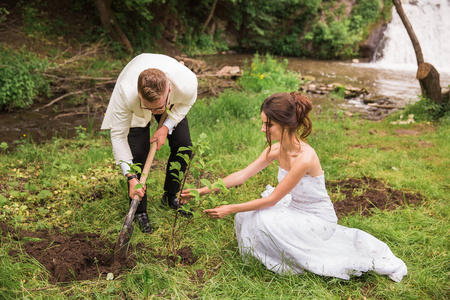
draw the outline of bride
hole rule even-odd
[[[311,132],[312,124],[309,116],[312,106],[308,98],[298,92],[274,94],[265,99],[261,107],[262,130],[266,135],[268,146],[257,159],[245,168],[227,176],[223,180],[228,188],[241,184],[276,160],[279,165],[278,178],[279,184],[274,188],[268,186],[268,190],[263,193],[261,198],[242,203],[219,206],[205,211],[212,218],[219,219],[235,212],[235,229],[240,251],[243,256],[252,255],[262,262],[268,269],[281,274],[288,273],[297,274],[307,270],[316,274],[346,279],[353,275],[359,276],[364,272],[372,270],[379,274],[387,275],[396,282],[400,282],[407,271],[405,263],[395,256],[384,242],[361,230],[338,225],[334,208],[326,190],[324,175],[319,159],[315,151],[305,140]],[[202,195],[211,192],[206,186],[196,190]],[[182,196],[189,197],[189,190],[183,190]]]

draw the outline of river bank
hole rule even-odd
[[[299,89],[306,93],[311,99],[314,105],[332,105],[338,110],[346,111],[348,116],[356,114],[371,120],[379,120],[401,108],[409,102],[417,100],[417,96],[420,91],[417,80],[410,73],[385,71],[368,67],[367,64],[359,64],[350,62],[309,60],[289,57],[278,57],[279,60],[288,59],[288,69],[299,73]],[[3,133],[0,142],[6,142],[12,146],[24,140],[31,139],[36,142],[49,139],[54,136],[65,137],[72,137],[81,127],[90,130],[98,130],[108,103],[110,95],[114,87],[115,78],[121,70],[116,70],[117,75],[109,73],[104,80],[109,79],[108,83],[96,89],[85,93],[74,102],[70,97],[58,99],[62,96],[48,99],[45,103],[36,103],[28,110],[20,110],[0,113],[0,131]],[[231,54],[194,57],[201,62],[201,66],[191,65],[192,70],[198,75],[199,81],[198,101],[218,96],[224,90],[237,88],[237,81],[245,68],[251,61],[253,55]],[[389,101],[378,104],[361,97],[361,93],[346,99],[333,92],[337,85],[341,85],[367,92],[367,97],[377,97],[383,101]],[[238,67],[238,74],[218,72],[227,67]],[[443,77],[450,85],[450,78]],[[312,86],[317,87],[313,91]]]

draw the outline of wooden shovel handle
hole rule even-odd
[[[152,143],[151,142],[150,150],[146,160],[146,162],[142,171],[143,174],[142,174],[140,178],[140,182],[141,184],[145,184],[146,180],[152,164],[156,151],[157,145],[156,141]],[[160,129],[164,122],[167,117],[167,112],[164,112],[160,119],[157,129],[157,130]]]

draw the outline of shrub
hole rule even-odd
[[[0,106],[3,111],[12,108],[28,108],[32,104],[35,97],[40,94],[48,94],[50,90],[50,83],[48,79],[41,74],[47,68],[48,64],[46,59],[42,60],[30,53],[17,53],[9,51],[6,49],[0,49]]]
[[[415,120],[420,122],[423,121],[435,121],[445,119],[450,120],[450,101],[445,101],[440,104],[433,102],[427,98],[422,98],[421,100],[413,104],[407,105],[403,113],[405,115],[413,114]]]
[[[262,59],[257,53],[253,59],[251,64],[248,68],[247,61],[246,64],[243,76],[240,78],[239,83],[245,91],[249,91],[260,92],[264,90],[270,90],[273,92],[284,92],[298,90],[300,83],[298,74],[288,71],[287,68],[288,60],[286,59],[280,62],[268,54]]]

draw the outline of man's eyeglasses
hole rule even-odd
[[[164,105],[157,108],[149,108],[143,105],[141,97],[139,97],[140,99],[140,108],[145,110],[149,110],[153,112],[158,111],[160,111],[166,108],[167,106],[170,93],[170,90],[169,90],[166,97],[165,103]]]

